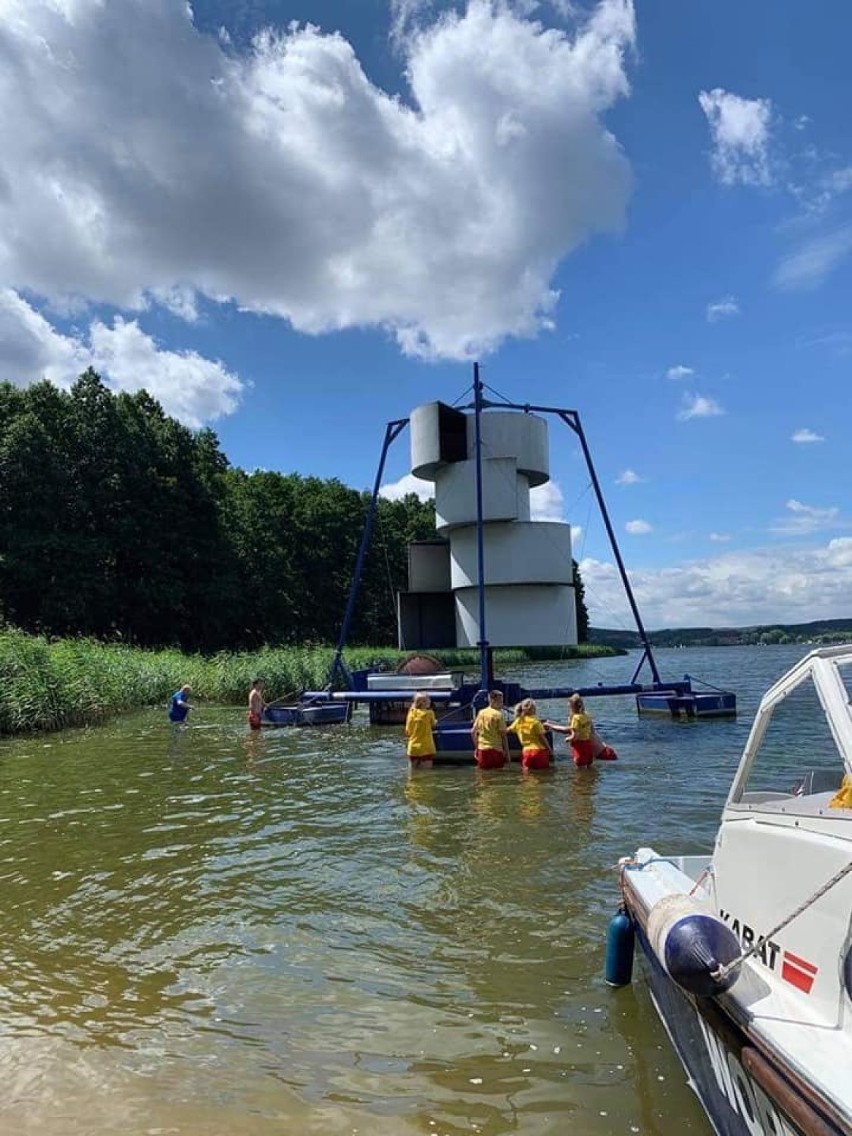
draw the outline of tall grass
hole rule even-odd
[[[166,705],[169,697],[183,682],[192,685],[194,700],[223,704],[243,703],[253,679],[262,678],[268,699],[291,697],[306,689],[321,689],[326,683],[334,652],[331,646],[265,648],[252,652],[221,652],[213,656],[186,655],[174,649],[148,650],[85,639],[50,640],[12,630],[0,631],[0,733],[7,734],[93,724],[117,712],[147,706]],[[405,656],[394,649],[354,648],[346,651],[346,663],[352,670],[370,666],[393,670]],[[444,651],[435,653],[447,667],[475,669],[479,663],[475,651]],[[567,651],[536,653],[536,657],[560,658],[575,654],[619,653],[611,650],[572,648]],[[497,652],[498,664],[530,660],[531,652]]]

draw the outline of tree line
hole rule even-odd
[[[169,416],[147,392],[112,394],[91,368],[66,392],[44,381],[24,389],[0,383],[0,611],[5,622],[24,630],[55,635],[86,635],[150,646],[178,646],[184,650],[250,649],[265,644],[332,643],[337,637],[371,495],[332,480],[266,471],[248,473],[230,465],[213,430],[191,431]],[[396,641],[395,592],[407,587],[407,547],[412,540],[435,539],[434,505],[411,495],[397,501],[380,499],[350,636],[353,643],[390,645]],[[583,641],[588,623],[578,575],[578,620]]]

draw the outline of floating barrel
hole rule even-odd
[[[685,895],[669,895],[660,900],[652,907],[648,917],[647,930],[648,939],[655,956],[673,980],[684,990],[699,997],[711,997],[727,990],[739,976],[739,968],[735,967],[723,976],[717,974],[719,968],[734,962],[742,956],[738,939],[723,921],[707,911],[700,902]]]
[[[605,980],[607,984],[618,987],[628,985],[632,978],[635,934],[633,923],[623,906],[610,922],[608,929],[605,962]]]

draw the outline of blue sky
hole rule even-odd
[[[0,353],[0,377],[23,385],[45,376],[62,386],[92,363],[115,389],[147,388],[188,425],[214,427],[231,462],[371,486],[385,422],[435,398],[453,401],[469,387],[474,358],[490,387],[512,401],[576,407],[580,413],[648,625],[741,624],[852,616],[852,507],[845,466],[852,336],[852,145],[848,127],[851,7],[843,0],[808,7],[783,0],[770,6],[722,0],[491,1],[337,0],[81,0],[0,0]],[[595,624],[628,624],[605,538],[571,434],[556,422],[551,428],[552,484],[537,495],[538,516],[571,521]],[[409,450],[403,438],[390,453],[386,493],[404,490]]]

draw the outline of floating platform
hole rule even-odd
[[[450,672],[440,672],[416,675],[401,673],[380,672],[365,674],[359,685],[372,694],[380,693],[383,697],[379,699],[371,699],[368,704],[370,724],[375,725],[404,725],[415,692],[422,691],[427,693],[437,702],[445,704],[453,699],[464,676]]]
[[[478,364],[474,364],[473,403],[461,406],[434,402],[415,407],[409,418],[388,422],[344,615],[325,691],[304,692],[303,700],[350,702],[368,707],[371,725],[403,725],[415,692],[429,693],[439,723],[435,733],[439,759],[449,762],[473,761],[469,722],[487,704],[490,690],[500,690],[507,711],[525,698],[543,701],[570,697],[635,696],[638,712],[661,714],[671,719],[725,717],[735,714],[736,696],[730,691],[694,690],[690,679],[662,681],[631,587],[577,411],[485,398]],[[548,426],[545,416],[557,418],[573,432],[581,448],[643,651],[629,682],[576,688],[570,686],[533,690],[494,677],[494,649],[560,647],[578,643],[577,596],[570,523],[534,520],[530,491],[550,481]],[[388,448],[405,428],[410,427],[412,476],[434,483],[435,537],[410,543],[407,588],[396,593],[399,648],[415,652],[397,674],[348,668],[342,660],[377,511]],[[479,656],[479,677],[473,684],[442,666],[436,651],[475,649]],[[651,683],[637,681],[646,662],[650,670]]]
[[[698,719],[736,717],[736,695],[731,691],[722,691],[680,692],[672,690],[637,693],[636,700],[637,710],[640,715],[653,715],[677,719]]]
[[[352,713],[352,702],[306,701],[302,703],[283,706],[267,707],[260,718],[262,727],[321,726],[343,724],[350,721]]]

